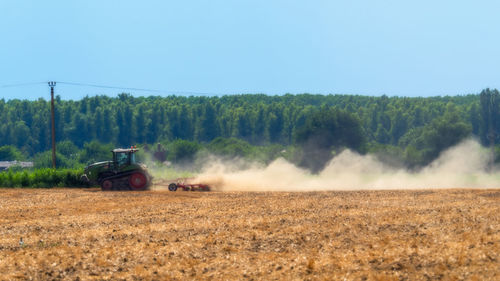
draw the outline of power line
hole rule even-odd
[[[185,94],[194,95],[215,95],[212,93],[193,92],[183,91],[171,91],[154,89],[138,88],[130,87],[126,87],[112,86],[106,85],[90,84],[86,83],[70,82],[62,82],[58,81],[57,83],[62,84],[76,86],[82,86],[99,88],[116,89],[122,90],[137,91],[150,92],[161,93],[182,94],[187,95]]]
[[[111,86],[105,85],[89,84],[85,83],[67,82],[63,82],[57,81],[57,83],[62,84],[76,86],[83,86],[99,88],[117,89],[126,90],[137,91],[156,92],[165,92],[163,91],[154,89],[136,88],[125,87]]]
[[[42,84],[46,84],[47,82],[45,81],[43,82],[35,82],[23,83],[13,84],[1,85],[0,87],[4,88],[13,87],[17,87],[33,85]]]
[[[158,93],[184,95],[217,95],[213,93],[198,92],[184,91],[173,91],[154,89],[141,88],[129,87],[125,87],[95,84],[89,83],[69,82],[59,81],[55,81],[59,84],[82,87],[88,87],[99,88],[112,89],[132,91],[138,91],[145,92]],[[47,80],[43,82],[38,82],[20,83],[14,84],[0,85],[1,88],[18,87],[43,84],[47,84]]]

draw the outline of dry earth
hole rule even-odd
[[[1,189],[0,197],[0,280],[22,279],[49,280],[101,280],[105,279],[144,280],[224,279],[297,280],[500,280],[500,190],[357,191],[292,193],[278,192],[249,193],[245,192],[104,192],[94,189],[63,189],[41,190]],[[19,245],[20,236],[24,241],[24,245]]]

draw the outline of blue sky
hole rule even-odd
[[[330,93],[401,96],[426,96],[477,93],[487,87],[500,89],[500,1],[363,1],[359,0],[343,1],[244,0],[232,1],[204,0],[194,1],[92,1],[52,1],[2,0],[0,4],[0,85],[53,80],[161,90],[166,94],[190,92],[216,94],[265,93],[271,95],[289,93]],[[48,97],[48,86],[41,84],[21,87],[0,87],[0,99]],[[121,90],[57,85],[56,92],[64,99],[78,99],[86,95],[104,94],[114,96]],[[156,93],[132,91],[135,96]]]

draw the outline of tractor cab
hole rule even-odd
[[[138,163],[136,161],[135,151],[136,152],[139,150],[135,148],[131,148],[129,149],[116,149],[112,150],[113,154],[113,163],[116,169],[117,168],[125,166]]]

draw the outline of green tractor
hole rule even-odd
[[[102,190],[133,190],[137,191],[142,190],[148,190],[152,181],[152,176],[149,174],[145,165],[137,162],[136,160],[135,153],[139,150],[133,147],[129,149],[116,149],[112,150],[113,156],[113,161],[104,161],[91,164],[86,167],[82,176],[82,180],[91,184],[97,184],[101,186]]]

